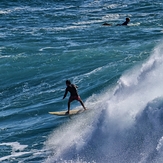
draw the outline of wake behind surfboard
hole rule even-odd
[[[65,113],[68,111],[61,111],[53,112],[49,112],[49,114],[60,116],[67,116],[79,114],[85,111],[84,109],[78,109],[74,110],[70,110],[69,114]]]

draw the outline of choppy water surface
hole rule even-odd
[[[0,72],[1,76],[0,81],[0,156],[0,162],[7,162],[19,163],[30,162],[43,162],[47,163],[62,162],[73,162],[130,163],[136,162],[145,163],[162,162],[163,158],[163,131],[162,127],[163,121],[163,84],[162,86],[163,77],[162,73],[163,51],[162,37],[163,33],[163,22],[162,18],[163,10],[163,2],[160,0],[155,1],[143,0],[103,1],[105,0],[93,1],[89,0],[85,1],[55,1],[49,0],[45,2],[40,0],[21,2],[23,1],[7,1],[3,0],[0,4]],[[64,81],[69,79],[79,87],[78,91],[85,104],[89,109],[82,114],[72,117],[59,117],[48,114],[49,111],[67,110],[67,104],[68,96],[64,101],[62,99],[66,85]],[[130,22],[128,26],[115,26],[124,22],[126,17],[130,17]],[[71,109],[81,106],[78,102],[72,102]],[[112,24],[112,26],[102,26],[106,22]]]

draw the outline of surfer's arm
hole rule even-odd
[[[67,95],[68,91],[66,87],[65,93],[63,97],[63,100]]]

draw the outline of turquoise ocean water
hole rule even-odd
[[[163,13],[163,4],[162,0],[107,0],[68,0],[49,0],[45,1],[39,0],[28,1],[14,0],[1,0],[0,5],[0,114],[0,162],[5,163],[96,163],[159,163],[163,162],[163,21],[162,17]],[[67,110],[67,105],[68,97],[62,101],[66,85],[65,80],[70,79],[74,84],[78,85],[78,91],[88,110],[82,114],[71,117],[58,117],[47,113],[51,111],[56,111]],[[128,26],[115,26],[124,22],[126,17],[130,17],[130,22]],[[73,102],[70,109],[81,108],[79,102]],[[113,24],[111,26],[101,26],[105,22]]]

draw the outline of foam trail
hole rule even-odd
[[[151,162],[154,160],[160,161],[163,157],[162,146],[162,142],[163,131],[161,128],[163,121],[158,117],[163,116],[163,83],[162,85],[163,77],[163,47],[161,43],[154,50],[150,58],[145,62],[122,75],[118,82],[116,87],[111,90],[109,90],[99,96],[98,95],[94,95],[87,100],[87,104],[92,110],[75,117],[71,120],[57,129],[55,132],[50,135],[45,145],[46,149],[53,152],[45,162],[49,163],[54,162],[54,157],[57,162],[65,162],[71,160],[71,162],[109,162],[119,162],[123,163],[130,162]],[[152,133],[153,129],[155,133]]]
[[[22,152],[26,147],[27,149],[27,145],[22,145],[18,142],[11,142],[9,143],[1,143],[0,146],[11,146],[12,148],[12,150],[11,155],[8,155],[0,158],[0,161],[3,161],[13,159],[17,157],[19,157],[23,155],[30,153],[28,152]]]

